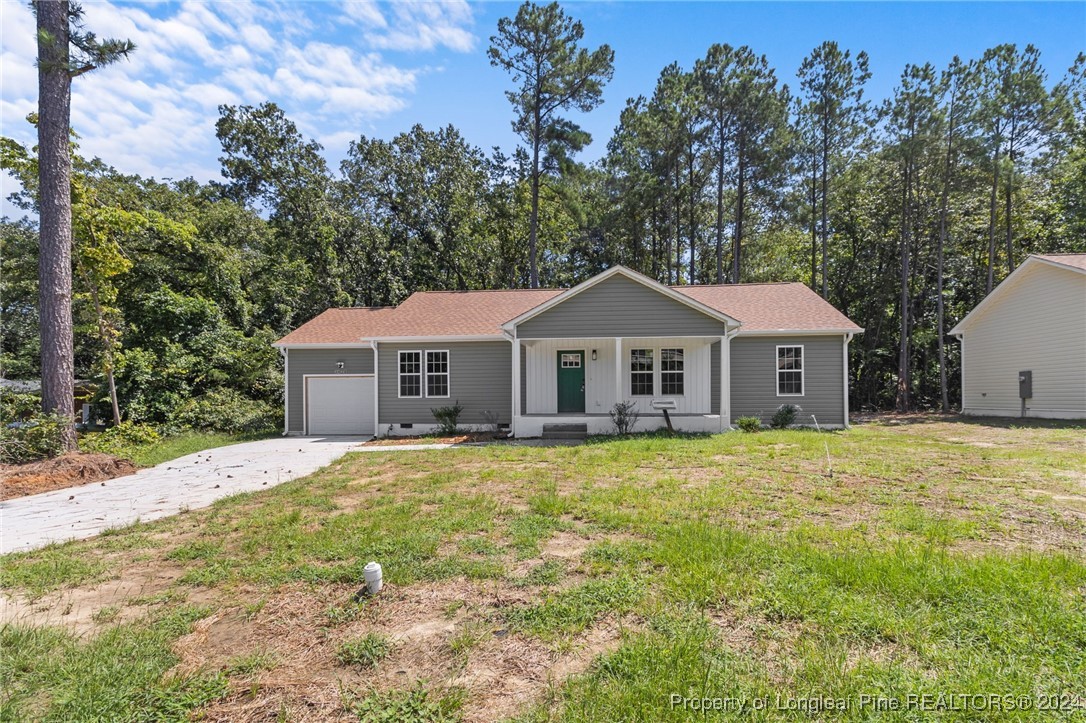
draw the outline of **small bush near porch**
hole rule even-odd
[[[636,436],[559,449],[507,446],[351,455],[308,478],[151,524],[138,524],[91,540],[3,558],[1,582],[10,598],[0,636],[4,719],[310,720],[694,720],[703,716],[680,701],[705,697],[769,703],[754,719],[871,719],[872,710],[858,707],[861,694],[906,701],[908,696],[973,693],[1019,696],[1064,707],[1055,717],[1080,717],[1086,670],[1086,456],[1081,425],[1029,425],[914,417],[879,420],[837,433],[792,430],[694,437]],[[880,719],[1033,719],[1037,711],[890,711]],[[378,597],[356,600],[363,564],[381,561],[387,586]],[[829,698],[850,700],[849,710],[796,714],[775,705]]]

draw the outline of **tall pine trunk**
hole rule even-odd
[[[989,226],[988,263],[986,287],[986,293],[991,293],[994,283],[994,272],[996,260],[996,232],[997,220],[996,216],[999,173],[1000,148],[1001,140],[997,135],[995,139],[996,143],[992,160],[993,168],[989,207]]]
[[[828,227],[827,193],[828,181],[828,132],[824,130],[821,164],[821,274],[821,294],[824,299],[828,297],[828,241],[827,237]]]
[[[817,259],[818,241],[817,226],[818,208],[817,204],[818,176],[818,158],[816,153],[812,152],[811,157],[811,183],[810,188],[811,220],[810,224],[811,238],[811,289],[817,293],[818,289],[817,280]]]
[[[953,168],[953,146],[955,130],[955,100],[952,88],[948,116],[949,123],[947,136],[946,157],[944,168],[943,186],[941,192],[939,218],[939,230],[937,250],[936,286],[937,316],[937,349],[939,369],[941,412],[945,413],[949,412],[949,407],[945,344],[944,260],[947,237],[947,224],[949,193]]]
[[[533,159],[531,185],[531,201],[529,247],[530,288],[535,289],[539,287],[538,264],[537,260],[539,204],[540,166],[541,122],[538,102],[537,101],[535,115],[535,128],[533,142]]]
[[[1005,249],[1008,275],[1015,270],[1014,256],[1012,224],[1012,200],[1014,177],[1014,160],[1013,153],[1009,153],[1007,159],[1008,171],[1005,189]]]
[[[48,0],[36,4],[38,40],[39,115],[38,119],[40,228],[39,283],[42,389],[42,405],[45,412],[58,414],[70,420],[62,435],[62,444],[65,451],[75,450],[77,443],[73,415],[74,384],[73,332],[71,303],[72,291],[71,161],[69,143],[71,79],[69,72],[69,0]]]
[[[696,283],[695,279],[696,273],[696,242],[697,234],[695,192],[694,161],[695,163],[693,142],[691,142],[688,155],[688,177],[690,198],[689,217],[689,231],[690,235],[689,244],[690,251],[688,284],[692,284]]]
[[[716,284],[723,284],[723,199],[725,164],[724,155],[724,133],[721,125],[719,137],[717,181],[716,232]]]
[[[900,248],[901,259],[900,268],[900,312],[901,316],[898,363],[898,380],[895,404],[898,411],[905,412],[910,409],[909,368],[909,291],[908,284],[910,272],[909,244],[910,218],[911,161],[907,156],[905,163],[902,202],[902,220]]]
[[[733,254],[732,283],[740,283],[741,253],[745,212],[745,177],[746,173],[745,160],[745,144],[741,138],[737,148],[738,163],[737,174],[737,192],[735,229],[733,247]]]

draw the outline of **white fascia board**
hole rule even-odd
[[[357,342],[337,343],[272,344],[276,348],[297,349],[355,348],[372,348],[373,342],[394,343],[429,343],[437,341],[448,342],[493,341],[502,341],[506,338],[500,333],[490,335],[459,335],[409,336],[395,336],[372,337]]]
[[[616,275],[620,274],[687,306],[720,321],[726,325],[740,326],[741,322],[698,301],[652,279],[623,266],[615,266],[559,294],[503,324],[502,328],[511,332],[517,325],[537,316],[590,288]]]
[[[807,329],[783,329],[761,330],[745,330],[740,328],[736,335],[741,337],[746,336],[828,336],[851,335],[864,333],[864,329],[860,328],[842,329],[819,329],[815,330]]]

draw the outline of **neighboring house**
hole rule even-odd
[[[1052,254],[1030,256],[949,332],[961,341],[962,369],[962,412],[969,415],[1020,416],[1071,419],[1086,418],[1086,254]]]
[[[688,431],[724,431],[740,416],[755,415],[767,421],[783,403],[801,407],[796,423],[840,428],[848,425],[847,344],[862,329],[801,283],[668,287],[623,267],[614,267],[571,289],[417,292],[395,308],[341,308],[328,310],[278,341],[286,366],[285,432],[289,434],[420,434],[436,428],[431,409],[460,403],[460,425],[479,429],[495,422],[520,437],[536,437],[565,425],[593,434],[611,430],[610,410],[619,401],[633,400],[641,414],[638,431],[662,427],[665,405],[676,428]]]
[[[73,394],[73,413],[78,417],[84,413],[84,406],[93,398],[99,386],[91,380],[82,380],[76,379],[74,383]],[[0,378],[0,394],[6,393],[15,394],[41,394],[41,381],[37,379],[14,380]],[[82,421],[87,422],[86,417]]]

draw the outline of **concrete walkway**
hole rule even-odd
[[[224,497],[268,488],[309,474],[339,458],[349,451],[385,451],[382,447],[360,447],[363,437],[287,437],[238,444],[199,452],[126,476],[106,481],[0,502],[0,554],[37,548],[53,542],[92,537],[107,529],[138,521],[148,521],[172,515],[184,510],[205,507]],[[411,447],[394,447],[397,451]]]

